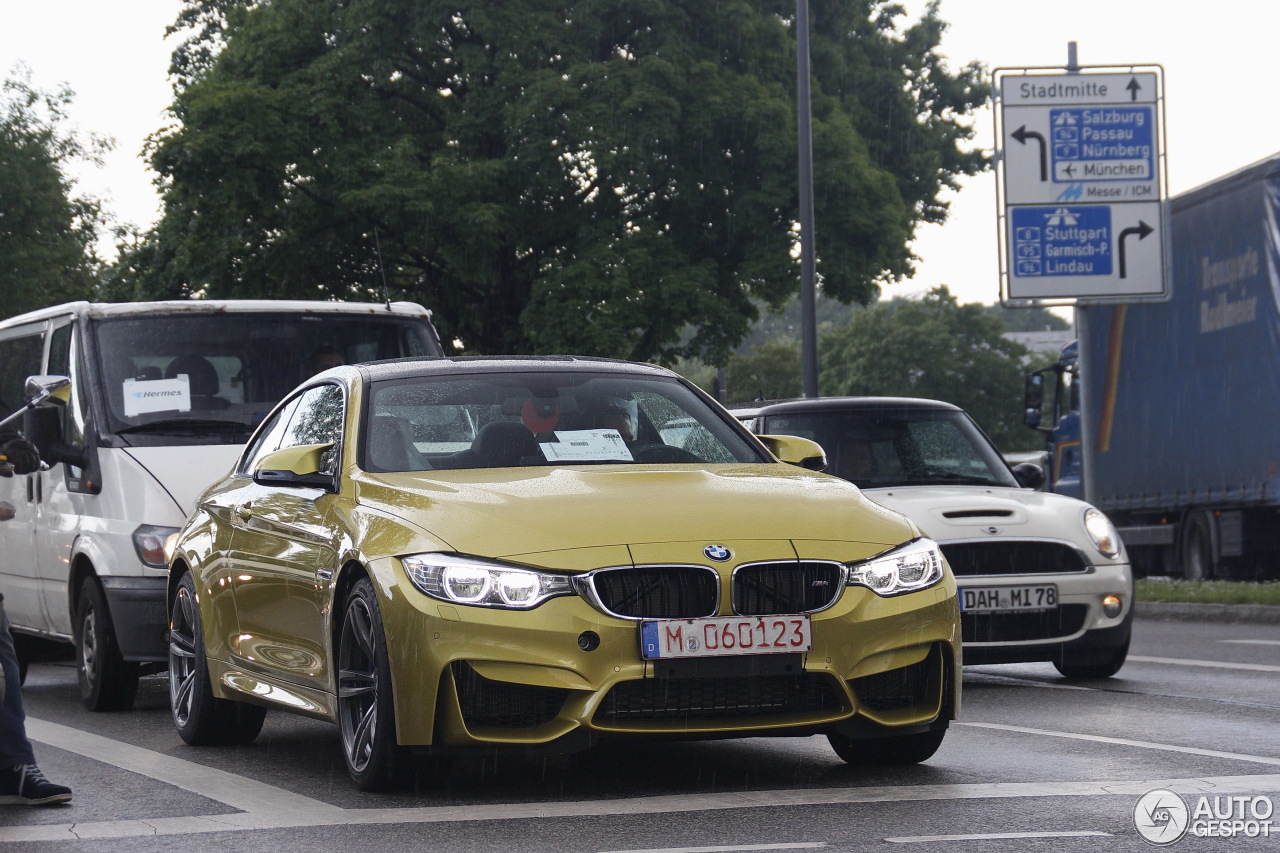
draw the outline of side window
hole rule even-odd
[[[336,446],[324,454],[322,472],[331,474],[336,472],[339,448],[344,420],[343,392],[339,386],[327,384],[307,390],[300,398],[299,402],[283,434],[280,448],[331,442]]]
[[[0,407],[4,413],[0,417],[8,416],[25,403],[24,391],[26,379],[30,376],[42,373],[41,367],[44,344],[44,330],[37,331],[13,336],[0,340]]]
[[[300,398],[294,398],[265,423],[248,449],[237,472],[243,474],[251,472],[258,467],[258,461],[267,454],[279,448],[284,431],[300,402]]]
[[[72,378],[72,396],[68,404],[62,408],[62,441],[75,448],[83,448],[85,441],[85,417],[87,397],[85,385],[72,369],[73,359],[73,326],[68,324],[55,329],[51,337],[48,364],[48,374],[68,376]]]

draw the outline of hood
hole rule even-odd
[[[358,482],[360,503],[392,513],[425,530],[459,552],[494,557],[524,556],[551,551],[689,541],[701,543],[792,540],[834,541],[867,543],[875,553],[909,540],[917,534],[908,520],[864,498],[857,488],[846,481],[784,465],[726,465],[704,470],[663,466],[618,466],[452,471],[434,471],[426,474],[362,475]]]
[[[997,536],[1012,538],[1049,538],[1079,542],[1085,537],[1081,516],[1090,505],[1077,499],[1045,492],[1018,488],[971,486],[909,486],[865,490],[866,497],[905,515],[916,523],[925,535],[939,542]]]
[[[184,516],[189,516],[194,508],[196,498],[214,481],[225,476],[235,464],[245,446],[238,445],[215,445],[132,447],[125,448],[124,452],[146,469],[176,502]]]

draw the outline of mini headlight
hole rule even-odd
[[[867,561],[848,565],[847,584],[867,587],[881,596],[890,596],[922,590],[939,582],[944,576],[942,555],[936,543],[926,538],[921,538]]]
[[[1117,533],[1107,517],[1100,511],[1095,508],[1090,507],[1083,513],[1082,520],[1083,526],[1087,534],[1094,545],[1102,554],[1108,557],[1114,557],[1118,555],[1120,550],[1120,541]]]
[[[417,589],[429,596],[453,603],[502,608],[531,609],[551,597],[573,593],[569,576],[535,571],[464,555],[441,553],[428,553],[403,557],[402,561],[406,574]]]

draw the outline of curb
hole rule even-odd
[[[1157,603],[1139,601],[1134,604],[1135,617],[1165,621],[1187,621],[1233,623],[1280,624],[1280,606],[1245,604],[1225,604]]]

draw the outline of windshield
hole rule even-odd
[[[551,372],[541,373],[478,374],[380,381],[372,386],[360,466],[374,472],[591,464],[688,464],[758,462],[765,460],[739,430],[678,380],[597,373]]]
[[[829,458],[826,471],[849,480],[863,488],[958,484],[1018,486],[1011,473],[993,446],[965,413],[923,408],[901,407],[788,413],[765,416],[761,433],[799,435],[819,442]]]
[[[111,431],[133,440],[156,443],[242,442],[273,406],[301,381],[319,371],[340,364],[390,358],[439,354],[427,320],[412,317],[346,314],[226,312],[151,314],[97,320],[93,325],[100,392],[105,401]]]

